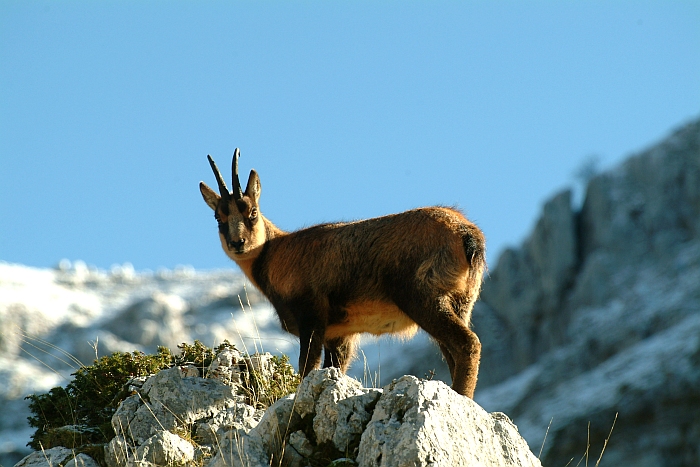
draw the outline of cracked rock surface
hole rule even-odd
[[[515,426],[503,413],[488,413],[471,400],[456,393],[442,382],[421,380],[407,375],[382,388],[367,388],[334,368],[313,371],[300,385],[297,392],[278,400],[263,413],[243,403],[231,388],[220,381],[194,376],[190,369],[174,367],[147,378],[134,394],[123,401],[113,417],[112,422],[117,434],[105,447],[105,462],[109,467],[201,465],[205,467],[259,467],[282,464],[291,467],[302,467],[319,465],[384,467],[403,466],[540,466]],[[43,466],[48,465],[64,467],[98,465],[84,453],[76,456],[69,449],[55,448],[44,453],[34,453],[22,460],[16,467]]]

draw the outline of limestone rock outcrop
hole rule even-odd
[[[442,382],[420,380],[412,376],[405,376],[380,389],[362,387],[360,383],[334,368],[313,371],[302,383],[296,393],[280,399],[263,413],[243,403],[230,386],[218,380],[201,378],[188,368],[175,367],[129,384],[133,394],[122,402],[111,420],[117,434],[105,448],[105,460],[108,467],[202,465],[206,467],[234,466],[247,467],[334,465],[378,467],[420,466],[471,466],[537,467],[541,465],[508,417],[501,413],[488,413],[471,400],[454,392]],[[19,462],[15,467],[95,465],[94,460],[83,454],[77,456],[69,449],[54,448],[43,453],[34,453]]]

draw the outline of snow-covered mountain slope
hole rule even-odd
[[[82,262],[63,261],[56,269],[38,269],[0,262],[0,425],[0,465],[11,465],[25,449],[31,432],[27,424],[27,394],[45,392],[55,386],[67,384],[73,371],[81,364],[89,364],[98,356],[108,355],[115,351],[155,351],[159,344],[175,350],[178,344],[196,339],[211,347],[228,340],[244,352],[268,351],[274,354],[287,354],[296,367],[299,351],[298,339],[282,331],[274,311],[264,298],[248,283],[232,263],[232,270],[196,271],[190,268],[152,272],[135,272],[129,264],[104,271],[89,268]],[[366,338],[351,374],[371,386],[406,372],[406,363],[416,351],[439,353],[423,334],[419,334],[411,344],[384,339]]]

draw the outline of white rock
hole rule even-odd
[[[527,444],[520,436],[514,424],[503,414],[489,414],[470,399],[456,393],[440,381],[420,381],[414,377],[405,376],[386,387],[376,406],[373,416],[362,437],[357,460],[359,465],[371,467],[416,466],[540,466],[538,459],[531,453]]]
[[[14,467],[50,467],[62,465],[64,463],[73,456],[72,450],[62,447],[53,447],[55,448],[48,449],[41,452],[34,452],[19,461]]]
[[[247,433],[237,430],[231,430],[225,434],[220,443],[220,448],[218,452],[206,467],[269,467],[274,460],[282,459],[285,440],[288,434],[296,430],[290,427],[298,426],[299,418],[294,411],[294,396],[290,395],[279,400],[269,407],[259,424]]]
[[[238,364],[241,359],[241,355],[238,350],[231,348],[226,348],[216,355],[216,356],[208,368],[206,376],[209,378],[215,379],[227,385],[238,384],[241,382],[240,371]]]
[[[66,463],[64,467],[99,467],[99,464],[92,458],[84,453],[80,453],[68,462]]]
[[[192,444],[178,436],[167,431],[160,431],[137,448],[135,458],[137,463],[145,461],[160,466],[183,466],[190,465],[194,459],[194,448]]]
[[[337,368],[327,368],[320,370],[315,370],[306,377],[299,388],[295,408],[297,412],[303,417],[313,414],[313,426],[317,443],[332,442],[336,449],[344,454],[352,444],[357,445],[359,438],[372,415],[370,411],[381,394],[381,390],[363,388],[359,382],[342,374]]]
[[[105,448],[105,462],[108,467],[121,467],[125,466],[128,460],[135,450],[135,448],[130,445],[123,436],[117,436],[109,442]]]
[[[183,424],[189,424],[206,417],[211,416],[220,410],[233,405],[240,397],[236,396],[233,388],[215,380],[196,377],[182,377],[179,369],[174,367],[160,372],[147,380],[144,384],[141,391],[153,406],[158,401]]]
[[[226,432],[232,430],[239,430],[246,433],[256,426],[262,418],[264,414],[264,410],[257,410],[252,406],[242,403],[237,402],[232,406],[218,412],[212,417],[202,422],[196,423],[196,436],[200,444],[207,444],[216,445]]]
[[[196,366],[189,364],[188,365],[184,365],[177,367],[179,368],[181,377],[185,378],[190,377],[198,377],[200,376],[199,371]]]
[[[258,353],[253,354],[249,357],[244,358],[245,368],[249,371],[254,371],[264,378],[268,378],[272,376],[273,367],[272,366],[272,361],[273,355],[268,352],[262,354]]]
[[[306,436],[303,431],[299,430],[289,435],[289,446],[293,447],[301,456],[309,458],[313,453],[313,447],[311,443]]]

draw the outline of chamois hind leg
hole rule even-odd
[[[471,330],[467,328],[466,330],[469,337],[468,343],[460,349],[461,353],[460,360],[455,362],[455,367],[452,387],[458,392],[473,399],[477,381],[481,354],[481,344],[477,335]]]
[[[454,380],[455,376],[454,372],[455,366],[454,358],[448,349],[442,344],[438,342],[437,344],[440,349],[447,364],[449,369],[450,375],[452,380]]]
[[[354,356],[356,347],[357,337],[356,335],[349,335],[327,340],[324,347],[325,358],[323,366],[324,368],[333,367],[339,368],[343,373],[346,373]]]
[[[480,341],[474,332],[469,329],[467,324],[459,312],[455,310],[457,306],[450,297],[442,296],[429,300],[412,300],[407,297],[400,300],[400,308],[422,328],[438,342],[449,364],[450,360],[447,356],[449,353],[454,363],[454,367],[451,371],[452,375],[452,388],[457,392],[468,397],[473,398],[477,380],[481,349]]]

